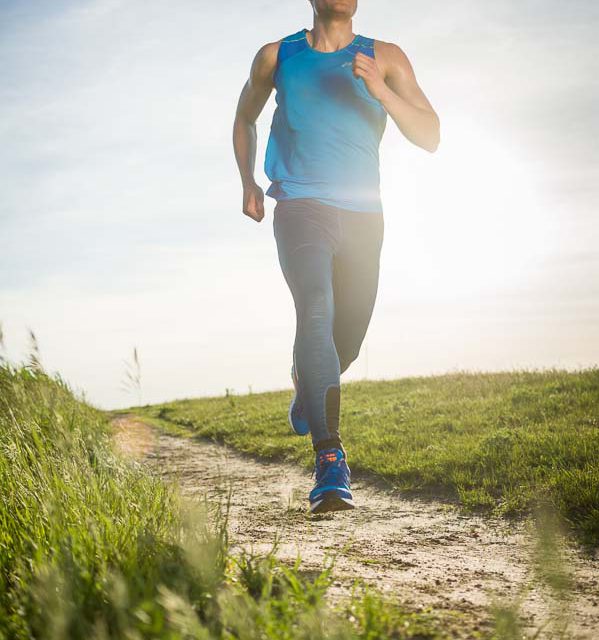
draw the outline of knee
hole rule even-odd
[[[332,327],[334,312],[334,306],[332,292],[323,287],[313,287],[304,292],[302,302],[298,311],[298,320],[303,324],[318,324]]]

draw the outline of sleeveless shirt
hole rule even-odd
[[[273,77],[277,104],[273,117],[265,155],[264,170],[271,183],[265,194],[276,199],[313,198],[325,204],[356,211],[382,213],[380,193],[379,146],[386,124],[387,114],[381,103],[370,95],[362,78],[356,78],[353,73],[353,57],[358,50],[374,58],[374,39],[357,35],[349,45],[335,52],[320,52],[309,45],[306,38],[307,28],[282,38]]]

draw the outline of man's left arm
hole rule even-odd
[[[356,77],[362,77],[368,90],[373,97],[379,100],[405,137],[415,144],[432,153],[437,150],[440,140],[440,121],[434,109],[418,84],[411,63],[400,47],[394,44],[375,40],[375,56],[380,62],[360,52],[355,55],[353,69]]]

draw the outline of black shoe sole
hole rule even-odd
[[[311,514],[319,514],[329,512],[349,510],[356,508],[353,502],[342,498],[335,494],[325,494],[323,500],[310,508]]]

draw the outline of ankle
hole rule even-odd
[[[313,450],[318,454],[320,451],[333,448],[340,449],[345,457],[347,457],[345,449],[339,437],[333,437],[325,439],[313,443]]]

